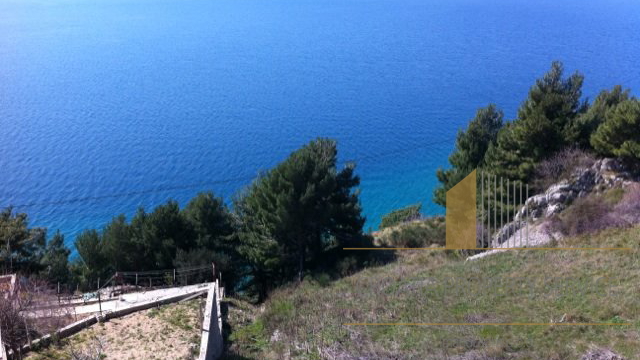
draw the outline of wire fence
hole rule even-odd
[[[529,185],[522,182],[498,176],[486,171],[479,171],[479,183],[478,222],[479,247],[489,248],[500,246],[505,243],[512,247],[521,247],[530,245],[529,229],[530,217],[529,205],[527,201],[529,197]]]

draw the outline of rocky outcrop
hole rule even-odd
[[[562,238],[562,234],[555,232],[546,219],[565,210],[573,201],[592,193],[602,192],[615,187],[626,188],[640,183],[640,171],[627,165],[619,159],[608,158],[595,161],[590,167],[577,168],[569,178],[552,185],[543,193],[530,197],[516,214],[513,221],[504,225],[492,238],[491,248],[507,248],[542,245]],[[492,250],[469,257],[469,260],[480,258],[504,250]]]
[[[561,212],[577,198],[583,197],[592,192],[599,192],[616,187],[626,187],[640,180],[628,166],[618,159],[613,159],[607,158],[596,161],[590,168],[582,168],[576,169],[570,179],[562,181],[549,187],[545,193],[537,195],[527,199],[526,204],[516,215],[515,220],[518,221],[525,217],[527,206],[530,213],[530,219],[534,221],[539,219],[548,217]]]
[[[581,360],[626,360],[621,356],[616,354],[609,350],[605,349],[593,349],[582,356]]]

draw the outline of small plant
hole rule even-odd
[[[91,339],[90,343],[79,349],[71,344],[70,349],[71,360],[101,360],[106,358],[106,355],[104,353],[104,341],[96,336]]]
[[[572,205],[560,215],[551,219],[551,224],[552,228],[568,236],[575,236],[583,234],[592,233],[609,228],[616,227],[626,227],[640,222],[640,186],[635,186],[625,191],[619,188],[615,188],[601,194],[593,194],[589,196],[577,199]]]
[[[446,232],[444,224],[444,218],[440,217],[434,217],[422,221],[418,221],[401,225],[395,228],[387,230],[380,235],[379,239],[382,244],[392,247],[428,247],[433,245],[444,246],[446,239]]]
[[[248,350],[250,352],[256,353],[265,349],[269,343],[266,330],[264,324],[261,320],[257,320],[252,323],[236,330],[231,334],[229,339],[240,348]]]
[[[417,204],[413,205],[393,211],[382,218],[380,226],[380,229],[398,225],[410,221],[415,220],[420,218],[421,205]]]
[[[547,159],[539,163],[535,168],[533,186],[537,191],[543,191],[553,184],[570,177],[576,169],[590,167],[596,162],[595,157],[591,154],[578,148],[566,148]]]

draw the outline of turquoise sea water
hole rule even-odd
[[[585,95],[593,98],[600,89],[621,83],[636,90],[640,89],[640,2],[611,0],[135,0],[0,0],[0,207],[12,204],[31,215],[32,224],[62,230],[70,244],[81,229],[102,226],[118,213],[132,214],[138,206],[152,207],[172,198],[184,203],[201,190],[210,189],[228,199],[260,171],[268,169],[304,143],[319,136],[338,139],[341,160],[357,160],[367,227],[376,227],[382,214],[404,205],[423,201],[426,213],[444,211],[430,203],[436,167],[445,165],[457,129],[465,125],[477,108],[494,101],[512,118],[535,78],[545,72],[553,59],[563,60],[568,71],[580,70],[586,75]]]

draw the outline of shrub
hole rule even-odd
[[[444,218],[440,217],[435,217],[424,220],[402,225],[381,235],[380,240],[384,245],[395,247],[427,247],[434,245],[444,246],[446,239],[446,229],[444,225]]]
[[[387,228],[392,226],[396,226],[405,222],[421,218],[420,217],[421,204],[415,204],[407,207],[392,211],[392,212],[384,216],[381,221],[380,228],[381,229]]]
[[[591,144],[596,151],[605,156],[615,156],[636,159],[640,159],[640,101],[636,99],[631,99],[622,102],[615,107],[607,111],[604,122],[598,127],[596,131],[591,137]]]
[[[631,226],[640,222],[640,185],[635,185],[624,191],[618,187],[601,194],[596,194],[577,199],[570,207],[559,216],[555,216],[550,223],[554,230],[559,231],[565,235],[570,236],[575,236],[587,233],[592,233],[609,228],[616,227],[626,227]]]
[[[631,226],[640,223],[640,184],[636,184],[627,189],[627,190],[623,195],[621,200],[615,206],[612,212],[609,216],[619,222],[624,226]]]
[[[545,190],[550,186],[560,180],[566,179],[571,176],[576,169],[590,167],[595,163],[596,159],[592,154],[578,148],[566,148],[536,165],[534,176],[533,187],[540,192]]]
[[[268,346],[269,342],[268,336],[263,321],[258,319],[253,322],[234,331],[230,336],[230,341],[242,349],[245,349],[250,352],[260,352]]]

